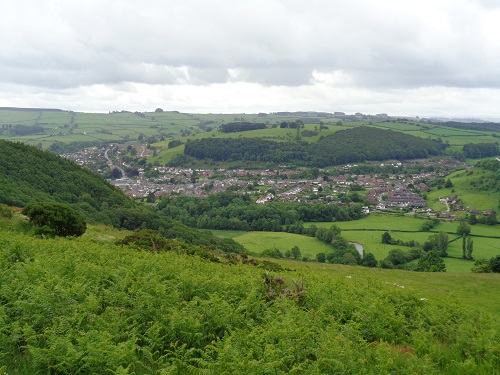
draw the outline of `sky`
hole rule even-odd
[[[90,112],[105,112],[117,110],[153,111],[157,108],[195,113],[247,113],[289,111],[317,111],[431,117],[500,119],[500,0],[490,0],[223,0],[1,0],[0,16],[0,107],[38,107]]]

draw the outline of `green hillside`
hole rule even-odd
[[[457,196],[464,208],[472,210],[498,210],[500,207],[500,162],[492,158],[487,158],[474,163],[474,168],[466,170],[459,170],[447,176],[452,183],[452,187],[438,189],[428,193],[427,196],[428,205],[439,212],[446,208],[444,204],[439,201],[439,197]]]
[[[254,138],[238,138],[228,139],[215,137],[195,140],[186,143],[184,151],[185,155],[199,159],[209,159],[217,161],[255,161],[277,163],[289,163],[293,165],[320,167],[371,160],[385,160],[392,159],[403,160],[419,158],[425,158],[432,155],[441,155],[446,146],[441,142],[421,138],[395,131],[363,126],[345,130],[341,130],[331,135],[324,137],[315,143],[297,142],[279,142]]]
[[[31,202],[42,201],[52,201],[69,204],[83,213],[90,221],[110,223],[117,217],[112,212],[113,208],[132,208],[134,203],[119,190],[108,183],[103,178],[87,169],[79,166],[73,162],[62,158],[58,156],[21,143],[0,140],[0,203],[15,206],[22,207]]]
[[[33,374],[69,374],[104,373],[127,374],[321,374],[399,373],[428,374],[494,374],[500,366],[500,308],[496,295],[500,279],[497,274],[431,274],[331,265],[281,261],[282,270],[275,263],[273,272],[237,261],[230,264],[209,262],[198,257],[170,251],[156,254],[113,244],[122,234],[91,228],[84,236],[74,239],[59,238],[48,240],[30,237],[7,228],[9,219],[0,219],[0,369],[2,373]]]
[[[0,204],[19,207],[23,207],[32,202],[55,202],[67,204],[81,213],[86,221],[93,223],[100,223],[130,230],[141,228],[157,230],[169,238],[180,238],[187,242],[214,247],[228,251],[233,251],[233,246],[243,249],[231,240],[220,240],[209,233],[197,231],[173,220],[169,217],[160,215],[127,197],[118,189],[109,184],[105,179],[85,168],[79,166],[73,162],[48,152],[17,142],[11,142],[0,139]]]

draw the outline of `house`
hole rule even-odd
[[[268,202],[273,200],[274,198],[274,196],[271,192],[264,197],[257,199],[256,202],[258,204],[264,204]]]

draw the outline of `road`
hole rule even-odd
[[[109,157],[108,154],[108,150],[106,150],[104,155],[108,163],[108,165],[110,168],[111,169],[115,168],[119,170],[122,174],[122,176],[125,176],[125,172],[120,166],[116,165],[114,165],[112,161]]]

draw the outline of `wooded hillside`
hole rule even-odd
[[[87,207],[99,211],[106,207],[116,206],[121,207],[131,207],[132,203],[122,192],[108,183],[105,179],[85,168],[79,166],[73,162],[52,154],[24,144],[0,140],[0,203],[21,207],[32,201],[53,201],[63,203],[68,203]]]
[[[98,175],[89,170],[61,157],[24,144],[0,140],[0,203],[12,206],[23,207],[32,202],[55,202],[67,204],[81,213],[87,222],[94,223],[100,223],[130,230],[140,228],[160,231],[163,235],[169,238],[177,238],[189,243],[208,246],[225,251],[232,251],[236,246],[240,252],[244,249],[233,241],[221,240],[206,232],[197,231],[167,217],[154,212],[135,202]]]
[[[396,159],[401,160],[426,157],[440,154],[445,148],[444,144],[434,140],[417,137],[394,131],[362,126],[346,130],[342,130],[321,139],[316,144],[310,144],[303,142],[278,142],[252,138],[225,139],[217,138],[208,138],[187,142],[184,150],[185,154],[200,159],[211,159],[217,161],[229,161],[242,160],[281,163],[288,163],[305,166],[322,167],[338,164],[374,160],[381,160]]]

